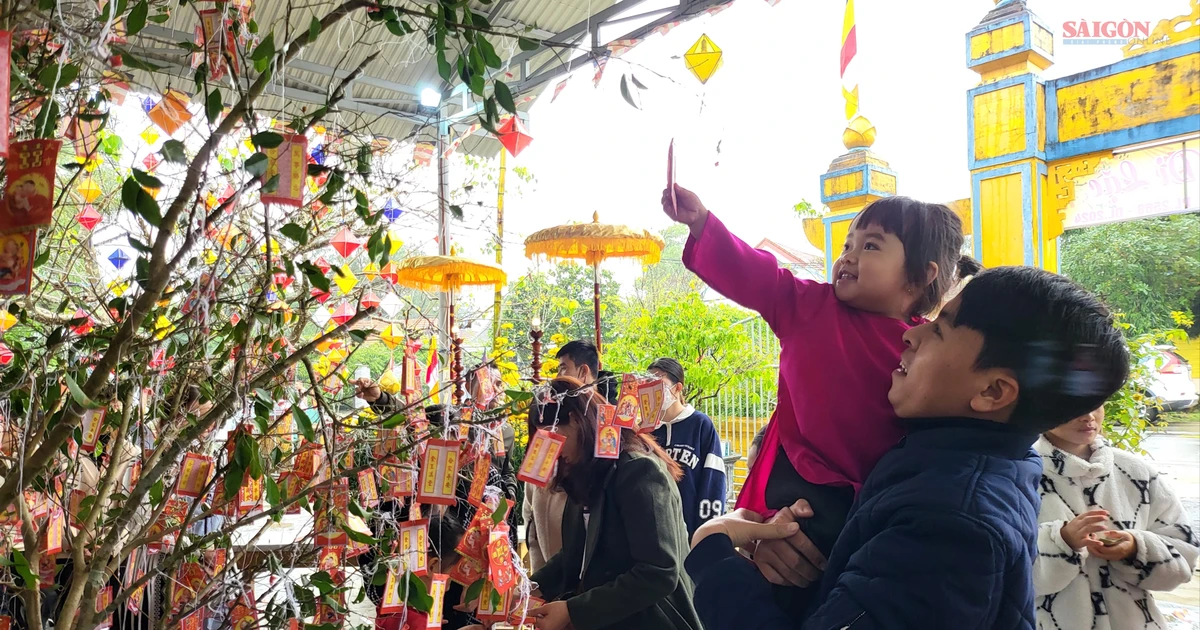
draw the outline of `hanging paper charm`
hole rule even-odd
[[[4,191],[4,197],[0,202],[0,232],[50,225],[52,221],[53,207],[53,196],[57,159],[61,144],[61,140],[46,140],[42,139],[12,143],[10,147],[10,157],[7,163],[7,179]]]
[[[721,49],[704,33],[684,56],[685,62],[688,68],[702,84],[706,83],[721,66],[723,62],[723,54]]]
[[[498,127],[496,131],[498,137],[501,143],[510,154],[516,157],[531,143],[533,139],[519,117],[514,115],[509,118]]]
[[[303,205],[303,192],[305,179],[307,172],[306,158],[307,152],[307,138],[301,134],[283,134],[283,142],[274,148],[263,148],[268,158],[268,166],[263,181],[268,182],[276,175],[280,176],[274,192],[261,194],[260,199],[264,204],[271,203],[298,208]]]

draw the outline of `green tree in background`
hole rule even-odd
[[[693,291],[676,297],[653,312],[645,311],[630,317],[624,322],[622,333],[605,351],[605,367],[616,372],[643,372],[654,359],[661,357],[674,357],[682,363],[686,371],[685,396],[689,402],[703,408],[723,390],[754,383],[756,378],[767,381],[761,391],[774,391],[774,373],[769,367],[776,353],[773,344],[755,344],[748,328],[741,323],[754,316],[750,312],[725,304],[704,302],[698,292]]]
[[[501,331],[508,341],[507,347],[517,354],[511,360],[523,369],[527,368],[531,360],[530,336],[531,323],[535,316],[540,318],[545,336],[543,340],[543,360],[565,341],[576,339],[594,339],[595,321],[593,305],[594,284],[592,268],[561,262],[546,272],[531,273],[510,283],[505,293],[502,322],[512,326]],[[601,322],[604,341],[612,340],[618,328],[621,307],[620,286],[610,272],[601,270]]]
[[[660,233],[665,243],[665,247],[660,262],[644,267],[643,273],[635,282],[630,305],[641,311],[656,312],[659,307],[693,291],[703,290],[703,283],[683,266],[682,257],[688,234],[688,228],[681,224],[674,224]]]
[[[1120,312],[1135,334],[1176,327],[1170,313],[1177,311],[1192,314],[1200,296],[1200,214],[1186,214],[1098,226],[1069,231],[1064,235],[1061,259],[1063,273],[1101,296],[1111,308]]]

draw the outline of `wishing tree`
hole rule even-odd
[[[155,628],[342,626],[349,602],[364,595],[349,588],[345,575],[353,569],[425,612],[435,603],[419,575],[426,549],[403,523],[373,533],[363,526],[380,500],[411,501],[428,476],[454,479],[469,458],[488,458],[489,433],[464,446],[459,427],[423,417],[424,396],[417,378],[415,337],[437,331],[417,312],[422,329],[393,319],[399,312],[414,313],[394,292],[400,209],[393,196],[423,157],[397,157],[402,145],[373,135],[370,120],[338,111],[348,87],[376,57],[377,51],[323,87],[327,102],[315,107],[267,96],[283,69],[314,43],[350,23],[394,39],[425,44],[448,85],[461,80],[480,105],[480,126],[492,131],[515,105],[507,86],[488,79],[501,65],[491,40],[538,44],[495,27],[460,1],[442,0],[419,9],[358,0],[330,3],[289,3],[273,23],[258,23],[248,0],[226,2],[122,0],[6,0],[0,3],[0,88],[10,103],[0,116],[5,175],[0,212],[0,294],[10,295],[0,313],[0,432],[0,544],[4,545],[0,613],[19,627],[83,630],[127,622]],[[345,364],[359,342],[383,329],[399,359],[380,384],[402,402],[379,414],[353,408]],[[170,75],[137,53],[136,40],[148,25],[166,22],[173,11],[196,14],[197,39],[172,43],[196,56],[191,76]],[[285,550],[254,545],[263,526],[296,513],[313,516],[312,533]],[[513,395],[508,403],[463,422],[491,429],[528,396]],[[493,609],[502,590],[486,571],[466,585]],[[428,454],[453,452],[457,464],[426,469]],[[359,570],[355,554],[377,549],[373,563]],[[251,586],[264,573],[277,577],[266,590]],[[298,578],[294,566],[313,569]]]

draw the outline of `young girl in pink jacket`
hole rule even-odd
[[[663,208],[672,219],[689,226],[691,234],[684,252],[684,264],[717,292],[741,305],[759,312],[780,340],[778,403],[756,460],[736,505],[781,520],[801,521],[801,533],[789,541],[763,542],[755,551],[755,561],[764,576],[777,585],[805,587],[817,581],[824,562],[843,525],[856,492],[881,456],[905,434],[887,398],[892,372],[898,369],[903,333],[936,309],[960,276],[972,275],[980,266],[960,253],[963,240],[961,219],[944,205],[925,203],[903,197],[881,199],[870,204],[854,219],[828,284],[801,279],[779,266],[773,255],[752,248],[728,231],[693,193],[677,185],[673,201],[670,189],[663,193]],[[795,591],[780,597],[791,605],[803,606]]]

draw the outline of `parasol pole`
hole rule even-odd
[[[504,227],[504,202],[506,178],[506,150],[501,147],[499,159],[499,173],[496,224],[497,231],[496,244],[496,264],[502,268]],[[496,285],[494,294],[493,311],[493,350],[499,350],[495,340],[500,337],[501,315],[501,285]]]
[[[449,123],[443,119],[442,111],[439,107],[437,114],[438,215],[438,255],[451,255],[450,246],[450,223],[448,213],[449,186],[446,154],[449,144]],[[452,292],[444,290],[439,295],[438,337],[442,348],[449,349],[450,336],[449,331],[452,324],[453,300]]]
[[[599,259],[593,262],[594,282],[594,305],[595,327],[595,343],[598,355],[602,350],[601,330],[600,286]]]

